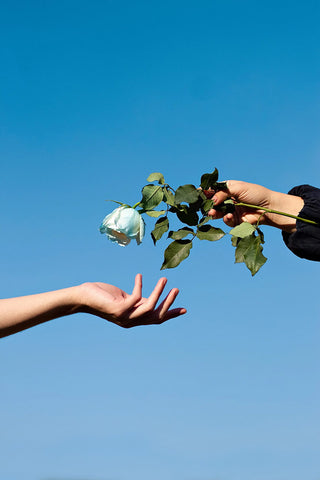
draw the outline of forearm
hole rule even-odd
[[[274,191],[270,191],[269,196],[269,203],[268,208],[278,211],[293,215],[298,216],[304,205],[304,201],[301,197],[282,193]],[[296,229],[296,219],[288,217],[283,215],[271,213],[265,213],[265,223],[272,226],[280,229],[289,233],[293,233]]]
[[[78,287],[72,287],[64,289],[27,296],[5,299],[0,299],[0,337],[4,337],[50,320],[75,313],[78,309],[77,296],[77,291]]]

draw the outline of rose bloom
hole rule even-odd
[[[138,245],[140,244],[144,236],[145,229],[144,222],[140,214],[135,209],[124,206],[120,206],[104,218],[104,219],[100,227],[100,232],[108,237],[109,240],[122,246],[128,245],[132,239],[135,239]]]

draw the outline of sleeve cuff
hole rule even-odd
[[[290,234],[284,231],[282,233],[283,239],[288,248],[296,255],[301,258],[316,261],[320,261],[320,226],[311,225],[300,220],[297,220],[296,225],[297,231]],[[320,223],[320,189],[307,185],[301,185],[293,188],[287,193],[289,194],[301,197],[304,201],[304,205],[298,216]]]

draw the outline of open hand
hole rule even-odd
[[[154,289],[148,298],[142,297],[142,274],[137,274],[135,278],[135,284],[132,293],[129,294],[117,287],[104,283],[85,283],[80,286],[80,306],[78,310],[96,315],[125,328],[129,328],[140,325],[160,324],[170,319],[186,313],[186,309],[180,308],[170,309],[179,292],[177,288],[172,289],[158,307],[156,306],[167,282],[166,278],[159,279]]]

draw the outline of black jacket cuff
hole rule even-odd
[[[301,197],[304,201],[304,206],[298,216],[304,218],[318,222],[319,226],[309,224],[299,220],[296,221],[296,232],[290,234],[284,231],[282,233],[283,239],[288,248],[296,255],[309,260],[320,261],[320,189],[307,185],[301,185],[293,188],[288,192],[289,194]]]

